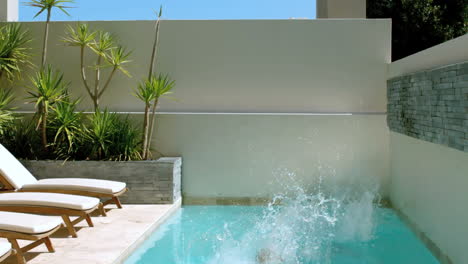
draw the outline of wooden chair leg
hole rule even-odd
[[[50,253],[54,253],[55,251],[55,250],[50,239],[50,237],[47,237],[43,239],[44,243],[45,244],[47,248]]]
[[[89,227],[94,227],[94,225],[91,218],[89,214],[86,214],[85,218],[87,223]]]
[[[15,251],[18,264],[24,264],[26,263],[26,259],[24,257],[23,252],[16,239],[8,239],[8,240],[12,245],[12,246]]]
[[[101,215],[105,217],[106,215],[107,217],[107,214],[105,210],[104,205],[105,204],[101,203],[99,204],[99,208]]]
[[[118,197],[113,197],[112,199],[119,209],[122,209],[122,205]]]
[[[77,234],[75,229],[69,217],[70,216],[64,215],[63,214],[62,218],[67,229],[70,235],[75,238],[77,237]]]

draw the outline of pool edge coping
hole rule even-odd
[[[133,253],[139,247],[150,237],[152,233],[164,223],[169,218],[182,207],[182,198],[180,198],[175,202],[174,202],[169,210],[163,215],[149,226],[140,237],[125,249],[116,259],[111,262],[113,264],[123,264]]]
[[[399,209],[395,207],[390,207],[395,211],[398,216],[410,230],[438,261],[441,264],[454,264],[450,257],[446,254],[444,252],[428,235],[419,228],[417,224],[404,213]]]

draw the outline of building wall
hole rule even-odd
[[[336,18],[334,19],[343,18],[366,18],[366,12],[367,0],[317,0],[316,2],[317,18]]]
[[[169,74],[176,81],[175,100],[165,100],[161,102],[161,111],[178,112],[386,112],[386,63],[390,62],[390,20],[355,20],[351,21],[329,20],[264,20],[256,21],[242,20],[238,21],[163,21],[161,27],[161,43],[157,71]],[[91,27],[112,32],[133,52],[128,69],[133,77],[129,78],[119,73],[112,82],[108,93],[103,95],[102,104],[112,110],[138,112],[143,111],[143,105],[131,94],[139,81],[147,75],[153,36],[154,21],[99,21],[89,23]],[[67,22],[53,22],[51,28],[48,62],[63,71],[67,80],[71,81],[72,94],[81,96],[87,109],[91,106],[81,82],[79,71],[79,48],[65,47],[62,40]],[[44,23],[25,23],[25,27],[30,28],[34,41],[31,48],[39,55]],[[18,104],[22,110],[32,109],[33,105]],[[37,66],[41,56],[35,56]],[[24,91],[25,84],[18,89]]]
[[[1,0],[0,3],[0,22],[9,21],[18,21],[19,11],[19,1],[17,0]]]
[[[161,25],[161,43],[157,70],[168,74],[177,81],[173,96],[177,101],[163,100],[159,110],[166,113],[159,118],[154,144],[156,150],[167,156],[180,156],[184,159],[182,184],[185,197],[194,198],[227,197],[266,197],[276,191],[271,184],[284,171],[295,172],[301,181],[314,182],[322,174],[327,182],[350,183],[369,179],[382,185],[382,193],[386,195],[388,179],[388,133],[385,123],[387,66],[390,61],[390,20],[265,20],[255,21],[244,20],[240,21],[163,21]],[[154,21],[90,21],[90,27],[104,29],[116,34],[133,52],[128,69],[133,77],[127,78],[120,74],[113,81],[109,92],[103,96],[102,104],[114,111],[132,111],[135,119],[142,120],[143,104],[131,95],[138,81],[146,76],[152,42]],[[72,94],[83,96],[83,109],[90,110],[90,104],[81,84],[77,48],[65,47],[61,41],[66,23],[54,22],[51,26],[48,62],[63,71],[66,79],[71,81]],[[25,23],[34,38],[33,51],[39,52],[43,23]],[[354,113],[339,115],[302,115],[297,113]],[[24,85],[15,88],[21,98],[25,95]],[[19,110],[32,110],[32,105],[18,104]],[[36,65],[41,56],[35,56]],[[272,112],[267,116],[258,113]],[[232,113],[254,113],[236,115]]]
[[[466,192],[468,169],[468,153],[442,145],[424,141],[395,132],[390,132],[390,172],[391,176],[390,195],[393,205],[410,219],[440,250],[442,255],[446,255],[455,263],[467,263],[468,257],[465,246],[468,242],[465,225],[468,220],[468,215],[465,210],[459,210],[467,205],[468,199]],[[468,42],[468,34],[453,40],[442,44],[390,64],[389,69],[389,79],[402,75],[410,75],[414,72],[438,68],[444,70],[457,65],[447,67],[443,65],[449,65],[468,60],[466,49]],[[461,82],[459,87],[463,93],[453,97],[454,100],[466,100],[466,82]],[[460,106],[460,113],[467,117],[467,107]],[[446,116],[439,120],[448,125],[450,118]],[[468,139],[465,129],[464,143]]]
[[[447,255],[454,263],[468,263],[468,253],[466,249],[468,233],[466,226],[468,219],[468,211],[463,209],[468,203],[468,199],[466,187],[468,186],[468,154],[448,147],[420,140],[397,133],[391,132],[390,138],[391,168],[391,190],[390,195],[393,206],[405,214],[417,227],[423,233],[437,245],[443,255]]]
[[[468,40],[468,34],[464,35],[441,44],[427,49],[394,62],[393,61],[389,67],[388,79],[396,77],[425,70],[429,70],[448,65],[468,61],[468,52],[466,52]]]
[[[156,148],[166,156],[182,156],[184,161],[182,173],[183,177],[183,194],[186,199],[221,197],[269,197],[284,185],[293,184],[288,179],[288,173],[294,173],[297,181],[306,185],[317,184],[321,175],[324,186],[350,186],[364,184],[381,184],[382,195],[387,197],[388,185],[388,131],[385,125],[385,115],[322,116],[310,115],[202,114],[166,114],[159,117],[156,134],[154,140]]]

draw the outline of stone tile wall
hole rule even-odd
[[[401,133],[416,138],[434,143],[441,144],[462,151],[468,152],[468,62],[463,62],[458,64],[450,65],[434,69],[397,77],[388,80],[387,85],[388,108],[387,109],[387,122],[391,131]]]

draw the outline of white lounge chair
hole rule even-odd
[[[10,246],[2,243],[0,247],[0,252],[7,252],[1,257],[0,261],[7,257],[12,253],[12,247],[14,250],[19,264],[23,264],[27,262],[24,257],[24,253],[42,244],[45,244],[49,252],[55,252],[50,239],[50,235],[56,232],[61,227],[62,223],[60,218],[56,217],[17,213],[5,212],[0,212],[0,237],[8,239],[11,244]],[[30,244],[23,247],[19,246],[18,240],[24,240],[35,241]]]
[[[103,206],[98,198],[73,195],[51,193],[21,192],[9,192],[0,194],[0,211],[27,213],[34,213],[48,215],[54,215],[61,216],[66,227],[72,237],[78,237],[74,226],[85,219],[90,227],[94,226],[90,216],[92,212],[98,209],[101,209],[101,214],[104,210]],[[70,216],[78,216],[75,220],[71,221]]]
[[[11,243],[4,241],[0,241],[0,262],[1,262],[10,256],[12,252],[12,248]]]
[[[5,190],[13,190],[21,192],[43,192],[56,193],[71,194],[95,197],[100,198],[109,198],[102,204],[106,205],[114,202],[118,208],[122,208],[119,196],[123,195],[127,190],[126,183],[122,182],[103,180],[79,178],[68,178],[46,179],[38,180],[11,154],[4,146],[0,144],[0,182],[4,187]]]

